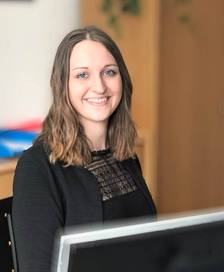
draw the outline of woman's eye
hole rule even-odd
[[[84,79],[88,77],[88,74],[86,72],[82,72],[78,74],[77,77],[77,78]]]
[[[105,75],[111,77],[117,74],[118,73],[114,70],[110,69],[110,70],[105,71]]]

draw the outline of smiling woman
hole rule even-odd
[[[139,161],[135,153],[136,130],[130,115],[130,110],[132,91],[132,85],[126,65],[116,44],[106,33],[95,27],[92,26],[75,30],[66,35],[60,44],[56,54],[51,77],[51,86],[53,94],[53,103],[44,122],[42,132],[32,147],[23,154],[18,163],[14,180],[14,194],[12,216],[20,271],[27,272],[40,271],[49,272],[53,262],[52,254],[57,233],[69,227],[120,220],[145,216],[149,217],[156,214],[153,201],[143,178]]]

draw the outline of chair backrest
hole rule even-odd
[[[0,200],[0,254],[1,258],[0,263],[0,271],[11,271],[18,272],[16,253],[15,243],[12,225],[11,216],[12,197]]]

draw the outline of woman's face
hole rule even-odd
[[[86,127],[99,124],[107,126],[108,120],[117,107],[122,97],[122,82],[119,68],[114,58],[111,54],[101,43],[89,40],[84,40],[75,45],[71,54],[70,63],[69,88],[69,97],[72,105],[79,115],[80,120],[85,129]]]

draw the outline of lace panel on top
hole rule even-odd
[[[125,169],[121,163],[115,159],[113,157],[109,149],[105,149],[107,150],[95,151],[92,152],[93,159],[91,163],[86,166],[85,168],[92,172],[95,177],[97,178],[103,202],[117,196],[118,196],[127,194],[136,190],[137,188],[132,177],[129,172]]]

